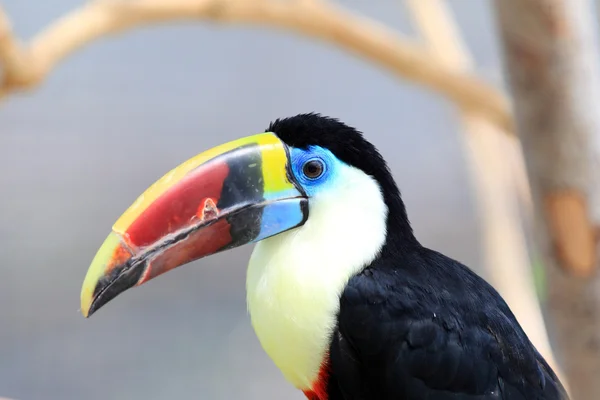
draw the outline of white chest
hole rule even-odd
[[[339,295],[345,283],[344,277],[334,277],[325,273],[328,266],[314,260],[310,263],[309,257],[304,257],[300,260],[293,260],[285,253],[284,246],[278,246],[281,238],[272,238],[257,245],[249,265],[247,283],[247,301],[253,327],[260,342],[266,352],[290,382],[299,389],[309,389],[311,384],[316,380],[322,362],[329,345],[330,336],[335,326],[335,318],[339,303]]]

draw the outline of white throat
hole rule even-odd
[[[387,209],[377,182],[362,171],[344,164],[333,187],[318,193],[309,199],[309,217],[303,226],[264,240],[257,244],[250,259],[247,275],[247,301],[253,327],[262,346],[282,372],[288,381],[301,390],[310,390],[317,379],[321,364],[328,349],[332,332],[335,327],[340,295],[348,280],[374,259],[385,242]]]

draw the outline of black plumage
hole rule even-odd
[[[529,340],[506,303],[494,288],[464,265],[438,252],[423,247],[414,236],[397,186],[384,160],[374,146],[364,139],[360,132],[335,119],[313,114],[302,114],[294,117],[276,120],[268,128],[289,145],[302,148],[315,145],[327,148],[341,160],[370,174],[380,184],[388,211],[386,242],[375,260],[358,274],[352,277],[341,296],[337,327],[332,335],[329,353],[327,391],[329,400],[558,400],[568,399],[565,391],[555,374]]]
[[[498,400],[552,400],[567,399],[564,391],[555,374],[531,343],[502,298],[492,287],[462,264],[439,253],[422,247],[403,253],[384,251],[375,262],[350,280],[342,296],[337,328],[331,344],[331,378],[329,384],[330,400],[370,399],[449,400],[463,399]]]

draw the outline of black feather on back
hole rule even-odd
[[[361,273],[351,278],[341,297],[338,323],[330,348],[331,376],[329,400],[567,400],[567,396],[557,377],[529,340],[505,302],[492,287],[462,264],[432,250],[422,248],[407,253],[381,257]]]

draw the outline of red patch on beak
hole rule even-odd
[[[130,242],[138,248],[142,248],[151,245],[170,233],[183,229],[192,225],[197,218],[206,219],[217,214],[219,210],[216,206],[220,198],[224,181],[229,173],[229,167],[225,161],[217,161],[203,165],[192,171],[179,182],[154,201],[131,225],[124,234],[128,236]],[[208,175],[212,179],[206,179]]]

